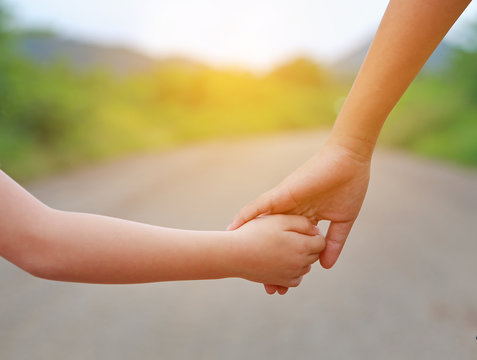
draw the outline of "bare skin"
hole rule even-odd
[[[391,0],[363,64],[333,127],[332,133],[321,151],[277,186],[250,203],[241,210],[230,225],[229,230],[236,229],[259,215],[280,213],[306,215],[314,224],[323,219],[331,221],[330,227],[326,237],[326,248],[320,256],[320,263],[325,268],[331,268],[337,260],[361,208],[368,186],[372,154],[382,126],[389,114],[442,39],[470,2],[470,0]],[[284,287],[265,285],[266,291],[271,294],[277,291],[282,294],[288,290]]]
[[[325,245],[324,238],[317,229],[306,217],[293,215],[278,215],[261,217],[232,232],[220,231],[189,231],[159,227],[103,216],[54,210],[40,202],[0,170],[0,255],[35,276],[52,280],[107,284],[122,284],[180,280],[211,279],[238,277],[261,283],[272,283],[287,287],[298,286],[304,274],[308,273]]]

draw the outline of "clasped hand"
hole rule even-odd
[[[227,230],[233,230],[239,228],[251,220],[261,215],[270,214],[292,214],[305,216],[315,225],[324,220],[331,221],[325,240],[327,245],[317,258],[325,269],[331,268],[337,260],[361,208],[368,187],[370,168],[370,160],[354,153],[350,149],[337,144],[327,143],[322,150],[275,187],[247,205],[240,211]],[[270,294],[277,292],[284,294],[288,291],[287,287],[269,284],[265,284],[266,291]]]

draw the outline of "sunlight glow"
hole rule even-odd
[[[374,33],[387,4],[387,0],[340,1],[308,0],[159,0],[112,0],[71,2],[59,0],[8,0],[21,24],[48,26],[65,35],[96,42],[125,44],[158,56],[182,55],[199,59],[218,65],[243,65],[257,69],[270,67],[287,58],[303,54],[325,61],[331,61],[368,41]],[[474,18],[475,8],[472,3],[463,18]],[[459,23],[466,21],[462,18]]]

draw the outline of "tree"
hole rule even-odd
[[[327,74],[323,68],[311,59],[304,57],[299,57],[280,66],[270,73],[270,77],[278,79],[285,82],[298,85],[321,86],[327,82]]]

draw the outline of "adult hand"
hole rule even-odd
[[[313,221],[330,220],[331,224],[326,239],[326,248],[319,258],[323,267],[330,268],[336,261],[354,222],[358,214],[365,195],[369,178],[370,157],[382,126],[389,114],[436,47],[467,6],[472,0],[428,0],[424,1],[402,0],[390,0],[388,7],[364,62],[341,110],[332,132],[338,142],[330,142],[322,151],[273,189],[264,194],[243,209],[232,223],[230,228],[236,228],[251,219],[261,214],[272,213],[288,213],[305,215]],[[364,152],[357,149],[364,144]],[[268,287],[267,291],[271,292],[277,289]],[[286,288],[281,288],[281,293],[286,292]],[[349,146],[353,143],[359,147]]]
[[[344,146],[329,141],[321,151],[299,168],[273,189],[265,193],[244,207],[235,218],[229,227],[229,231],[237,228],[259,215],[280,213],[285,214],[294,214],[306,216],[315,224],[322,220],[329,220],[330,224],[326,237],[326,248],[320,255],[320,263],[325,268],[331,268],[338,258],[353,224],[357,217],[366,194],[369,179],[370,167],[370,158],[361,155]],[[285,293],[287,289],[283,287],[265,285],[268,293],[273,294],[276,290],[281,294]]]

